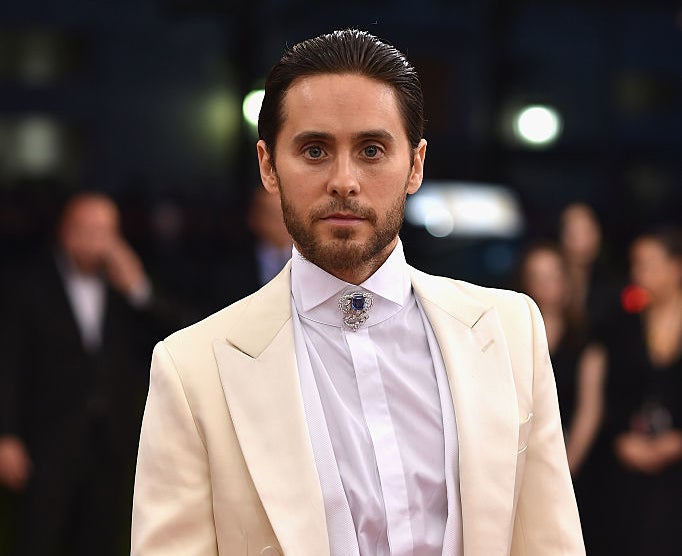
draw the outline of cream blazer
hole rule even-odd
[[[159,343],[153,353],[149,394],[144,415],[137,466],[132,525],[132,556],[284,555],[289,556],[323,556],[329,554],[328,534],[321,491],[305,418],[295,358],[290,295],[290,265],[271,282],[252,295]],[[537,556],[585,554],[579,520],[566,459],[553,374],[549,359],[544,328],[538,309],[528,297],[512,292],[484,288],[411,270],[412,283],[439,343],[449,378],[457,424],[464,552],[466,556],[524,555]]]

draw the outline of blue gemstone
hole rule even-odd
[[[364,309],[365,305],[365,299],[363,295],[364,294],[358,293],[357,294],[353,294],[352,299],[352,308],[355,310],[359,310],[357,311]]]

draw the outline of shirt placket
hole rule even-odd
[[[413,540],[405,476],[395,431],[392,421],[376,352],[369,336],[368,327],[362,327],[356,332],[344,332],[351,355],[356,376],[363,414],[372,442],[386,512],[387,534],[391,556],[405,556],[413,554]]]

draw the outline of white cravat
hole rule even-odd
[[[461,554],[461,514],[459,501],[456,430],[451,399],[444,366],[428,323],[411,289],[409,272],[400,242],[385,264],[358,289],[375,295],[368,321],[355,332],[343,324],[337,300],[350,286],[308,262],[295,249],[292,264],[292,288],[297,359],[308,423],[325,502],[332,554],[439,556],[443,554]],[[354,539],[337,530],[339,526],[354,529]],[[449,439],[444,441],[444,426]]]

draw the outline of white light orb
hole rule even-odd
[[[248,124],[253,127],[257,127],[259,114],[265,93],[265,91],[261,89],[257,90],[253,90],[246,95],[243,101],[242,108],[243,116]]]
[[[519,111],[514,121],[514,131],[517,138],[528,145],[540,147],[549,145],[555,142],[558,138],[561,132],[562,126],[562,120],[560,115],[553,107],[538,105],[534,105],[526,107]]]

